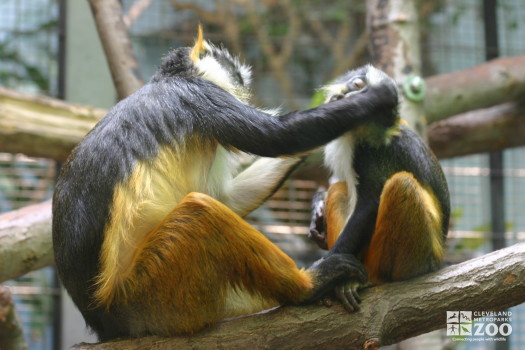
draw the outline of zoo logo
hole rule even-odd
[[[497,312],[447,311],[447,336],[464,337],[470,337],[479,336],[483,337],[487,336],[491,337],[498,336],[509,336],[512,332],[512,327],[510,323],[511,312]]]

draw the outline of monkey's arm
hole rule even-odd
[[[340,253],[357,255],[362,252],[364,248],[368,245],[372,237],[374,231],[378,210],[380,194],[375,194],[371,188],[361,183],[357,188],[357,201],[355,209],[342,231],[330,252],[330,254]]]
[[[360,254],[372,237],[378,210],[378,204],[374,196],[371,196],[370,189],[365,186],[358,186],[357,191],[358,198],[355,210],[351,217],[342,230],[334,245],[329,252],[328,257],[335,256],[345,256],[349,258],[354,262],[350,267],[353,271],[353,277],[332,285],[331,286],[336,296],[342,303],[349,312],[358,311],[360,299],[357,291],[359,287],[367,283],[367,271],[363,265],[359,260]],[[327,223],[328,226],[332,225],[336,227],[340,227],[339,221],[335,222],[330,220],[335,220],[340,213],[338,211],[337,215],[328,214]],[[322,265],[326,263],[322,260],[318,263]],[[334,207],[329,210],[333,211]]]
[[[311,150],[366,122],[374,121],[389,125],[395,123],[395,109],[397,105],[397,92],[394,85],[386,84],[372,86],[356,94],[350,98],[341,99],[309,110],[294,112],[277,118],[243,103],[230,94],[211,83],[201,79],[179,80],[167,83],[171,85],[179,84],[181,86],[170,86],[167,91],[195,90],[195,94],[177,94],[180,96],[165,96],[162,103],[180,98],[182,113],[195,115],[195,127],[206,136],[213,137],[226,147],[233,147],[246,152],[268,157],[297,154]]]

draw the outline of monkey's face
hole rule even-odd
[[[198,75],[209,81],[214,83],[235,96],[240,100],[244,102],[248,102],[250,96],[251,68],[241,63],[238,58],[233,56],[224,47],[217,47],[204,40],[201,27],[199,27],[199,34],[194,46],[190,52],[190,58],[193,63]]]
[[[330,84],[322,88],[326,96],[325,103],[349,97],[355,94],[366,91],[369,86],[374,86],[382,84],[387,84],[395,87],[396,85],[395,81],[382,71],[370,65],[366,65],[346,73],[336,79]]]

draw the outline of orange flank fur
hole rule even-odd
[[[326,227],[327,243],[328,249],[332,248],[340,234],[347,220],[349,201],[347,183],[345,182],[337,182],[330,186],[326,198]]]
[[[163,329],[166,335],[177,333],[192,333],[220,319],[259,311],[285,303],[297,303],[307,298],[312,288],[312,278],[307,272],[298,269],[293,261],[276,246],[226,206],[209,196],[199,193],[190,193],[173,210],[158,227],[148,233],[136,250],[131,263],[131,273],[123,282],[124,293],[121,298],[114,300],[115,306],[128,300],[139,301],[139,305],[134,305],[134,309],[156,314],[157,310],[164,317],[157,325],[154,320],[136,326],[136,332]]]
[[[130,177],[124,182],[117,184],[114,191],[111,212],[111,218],[105,228],[105,238],[101,252],[101,270],[96,282],[97,286],[95,297],[97,305],[102,306],[110,305],[114,298],[121,298],[126,291],[122,287],[122,283],[131,271],[132,259],[136,249],[143,241],[146,234],[155,228],[185,196],[189,191],[197,191],[209,193],[215,197],[220,197],[216,189],[218,185],[213,182],[218,180],[202,169],[212,169],[216,157],[215,153],[216,145],[212,143],[201,144],[200,148],[195,147],[195,142],[189,141],[181,151],[168,146],[160,149],[158,154],[153,161],[141,161],[136,164]],[[199,157],[195,157],[195,153],[199,153]]]
[[[364,263],[372,283],[376,283],[407,279],[436,269],[444,254],[441,229],[442,216],[439,203],[432,193],[426,189],[408,172],[399,172],[391,177],[384,186],[380,201],[375,231],[368,249],[365,253]]]

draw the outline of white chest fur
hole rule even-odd
[[[332,171],[332,177],[329,182],[333,183],[343,181],[347,182],[348,193],[347,220],[351,215],[356,207],[357,197],[356,187],[358,183],[358,179],[353,167],[355,138],[351,133],[347,133],[326,145],[324,152],[324,159],[325,165]]]

